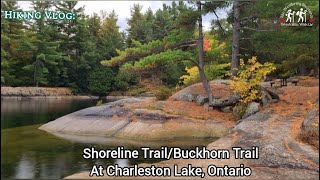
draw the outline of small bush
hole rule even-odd
[[[120,69],[118,73],[115,78],[115,89],[118,90],[126,90],[128,89],[130,85],[134,85],[138,83],[139,79],[139,78],[136,72],[135,72],[131,69],[126,66],[125,66],[121,68]]]
[[[233,114],[236,119],[241,119],[242,117],[245,113],[247,106],[244,104],[240,103],[238,104],[235,106],[234,106],[233,110]]]
[[[205,73],[208,79],[211,80],[217,79],[221,79],[225,78],[227,73],[229,72],[230,68],[230,64],[209,64],[204,67],[205,71]]]
[[[248,60],[247,64],[246,65],[242,59],[240,61],[240,67],[237,76],[233,76],[232,78],[231,87],[234,91],[235,93],[239,93],[240,95],[240,102],[246,105],[254,101],[261,101],[262,96],[261,91],[261,82],[264,80],[262,79],[276,69],[274,65],[271,63],[266,62],[268,63],[261,64],[258,62],[256,57],[252,57],[252,58]]]
[[[228,72],[230,68],[230,64],[208,64],[207,66],[206,64],[204,68],[206,76],[209,81],[216,79],[223,79]],[[187,86],[200,82],[200,78],[199,71],[197,66],[195,66],[193,67],[184,69],[187,71],[188,75],[184,75],[180,77],[180,78],[186,86]]]
[[[89,83],[88,88],[93,94],[100,95],[105,95],[109,92],[111,91],[113,85],[114,79],[114,74],[112,70],[109,68],[100,66],[96,68],[90,73],[88,80]]]
[[[126,92],[126,95],[131,96],[136,96],[143,93],[147,91],[148,90],[144,88],[140,88],[139,87],[130,89]]]
[[[161,70],[158,75],[159,76],[161,81],[165,84],[169,86],[175,86],[178,82],[179,84],[179,78],[186,72],[182,69],[184,69],[184,66],[178,63],[167,62],[162,68],[161,66]]]
[[[161,86],[156,92],[155,95],[157,100],[164,100],[168,98],[172,95],[172,90],[169,88],[165,86]]]
[[[127,90],[129,88],[129,84],[127,82],[117,79],[115,81],[115,89],[123,91],[123,90]]]
[[[199,82],[199,71],[197,66],[195,66],[190,68],[186,67],[185,70],[187,71],[188,75],[184,75],[179,78],[182,80],[182,81],[184,85],[188,86],[196,83]]]

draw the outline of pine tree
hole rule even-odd
[[[170,13],[169,8],[164,4],[162,9],[157,10],[154,16],[154,22],[152,26],[154,34],[154,39],[162,39],[170,33],[172,29],[173,21],[173,17]]]
[[[22,20],[8,19],[4,19],[4,16],[1,16],[1,84],[10,85],[20,85],[19,76],[19,71],[23,64],[21,60],[19,52],[17,52],[17,48],[19,47],[20,43],[19,39],[23,36],[23,32],[24,28]],[[1,10],[6,10],[11,9],[9,10],[19,11],[20,9],[16,1],[1,1]]]
[[[101,28],[98,32],[98,45],[99,51],[102,56],[103,59],[108,59],[117,55],[116,49],[122,49],[124,45],[124,40],[117,23],[118,20],[115,11],[111,11],[102,22]]]
[[[31,57],[29,60],[29,64],[23,67],[23,69],[29,71],[31,76],[33,77],[34,83],[35,86],[42,85],[59,85],[59,81],[62,74],[61,69],[58,65],[63,63],[65,61],[69,59],[58,51],[59,42],[53,40],[51,36],[56,33],[55,28],[49,25],[47,21],[42,17],[42,18],[33,22],[28,30],[29,30],[28,35],[25,39],[21,39],[21,45],[22,45],[19,49],[20,52],[27,52],[33,55]],[[34,10],[40,11],[44,11],[49,9],[52,7],[52,3],[45,1],[37,1],[32,3]]]
[[[144,26],[146,37],[146,42],[148,42],[156,39],[154,35],[154,34],[157,29],[154,29],[153,27],[154,21],[154,17],[153,12],[150,7],[146,12],[144,16],[145,16],[145,20],[144,24],[141,24]]]
[[[138,4],[134,4],[132,8],[131,9],[131,17],[132,18],[128,19],[128,24],[129,28],[127,29],[128,35],[126,42],[127,43],[127,47],[133,47],[132,39],[140,42],[143,43],[147,42],[146,39],[146,35],[145,30],[143,24],[145,22],[145,18],[142,12],[141,13],[142,7],[142,6]]]

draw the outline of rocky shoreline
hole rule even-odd
[[[154,164],[157,167],[169,167],[173,170],[173,166],[186,167],[190,164],[196,167],[202,167],[204,172],[209,165],[213,164],[220,168],[226,165],[233,167],[239,167],[241,163],[246,167],[250,167],[252,171],[251,176],[244,178],[249,179],[317,179],[319,176],[319,151],[311,146],[301,142],[298,137],[300,132],[301,125],[306,121],[306,117],[310,119],[310,112],[315,111],[307,108],[306,96],[302,96],[306,92],[310,93],[310,97],[314,98],[320,88],[299,87],[299,93],[295,94],[289,93],[298,87],[285,87],[282,94],[280,95],[282,100],[277,103],[272,104],[257,113],[239,121],[226,135],[206,147],[209,149],[226,149],[232,151],[232,147],[240,147],[244,149],[250,149],[253,147],[259,147],[259,159],[236,159],[232,155],[230,159],[173,159]],[[89,172],[82,172],[66,177],[66,179],[85,179],[89,178]],[[206,176],[203,178],[218,179],[233,179],[236,177],[214,177]],[[124,177],[114,177],[104,176],[99,179],[121,179]],[[140,164],[141,167],[150,167],[150,164]],[[319,117],[317,113],[311,118]],[[143,179],[143,177],[135,177],[135,179]],[[171,176],[170,179],[179,178]]]
[[[237,121],[231,118],[233,113],[209,109],[199,97],[204,93],[200,86],[196,85],[185,89],[174,95],[168,101],[156,101],[152,98],[148,99],[132,98],[120,100],[95,107],[88,108],[65,116],[41,126],[41,129],[59,136],[70,135],[96,135],[126,139],[137,139],[142,142],[149,140],[165,140],[174,137],[192,138],[211,137],[222,137],[206,147],[210,149],[224,149],[232,151],[232,147],[240,147],[244,149],[252,149],[252,147],[259,147],[259,159],[236,159],[232,157],[228,159],[172,159],[153,164],[158,167],[168,167],[172,168],[176,165],[186,168],[190,163],[194,166],[202,167],[205,172],[207,167],[212,164],[221,167],[225,166],[238,167],[242,164],[246,167],[251,167],[252,175],[244,178],[251,179],[316,179],[319,175],[319,147],[312,146],[301,140],[300,135],[303,132],[319,133],[319,116],[318,105],[310,106],[310,102],[317,102],[319,97],[319,86],[317,86],[291,86],[273,89],[279,97],[279,101],[265,105],[259,111]],[[218,81],[213,88],[217,98],[223,99],[232,96],[225,83]],[[89,172],[83,172],[66,177],[72,179],[89,179]],[[233,178],[235,177],[215,177],[205,176],[205,178],[218,179]],[[140,164],[139,166],[146,166],[150,168],[150,164]],[[116,177],[103,176],[108,179]],[[176,177],[168,177],[171,179]]]
[[[70,88],[60,87],[1,87],[1,97],[25,97],[44,96],[71,96],[75,95]]]

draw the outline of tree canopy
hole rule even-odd
[[[75,20],[50,20],[46,19],[28,20],[5,19],[1,16],[1,86],[62,86],[74,88],[75,92],[92,93],[110,92],[116,90],[125,90],[134,85],[138,85],[146,78],[156,79],[158,84],[172,87],[183,84],[185,76],[200,83],[199,74],[195,73],[196,78],[189,77],[192,68],[196,67],[205,72],[204,76],[211,80],[215,78],[227,78],[224,74],[232,61],[232,49],[235,45],[234,36],[235,14],[234,3],[229,1],[201,2],[185,2],[181,1],[163,4],[161,8],[155,10],[150,8],[144,11],[142,5],[138,4],[133,5],[127,20],[127,29],[121,30],[119,26],[117,11],[95,13],[89,16],[84,13],[85,7],[79,7],[77,1],[37,1],[32,3],[32,10],[57,10],[65,12],[73,12],[77,15]],[[237,10],[239,23],[238,34],[239,41],[237,57],[246,60],[256,55],[262,62],[271,62],[276,64],[277,69],[273,73],[275,77],[282,74],[293,75],[307,75],[312,69],[318,72],[319,56],[319,3],[315,1],[305,2],[314,16],[313,27],[288,27],[280,25],[280,18],[284,8],[292,1],[287,0],[283,1],[238,1]],[[21,10],[17,3],[13,1],[1,1],[1,10]],[[203,32],[199,25],[203,16],[208,14],[212,22],[210,28]],[[99,76],[109,76],[100,78],[104,83],[99,83]],[[202,50],[204,55],[198,55]],[[203,63],[199,61],[203,56]],[[203,37],[203,42],[198,41]]]

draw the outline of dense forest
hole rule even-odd
[[[91,15],[85,15],[84,7],[76,8],[78,1],[38,1],[32,2],[32,9],[39,11],[52,10],[77,13],[77,20],[50,20],[46,19],[32,20],[8,20],[1,17],[1,86],[31,86],[72,87],[76,93],[108,94],[112,91],[124,91],[133,86],[137,86],[147,79],[156,86],[170,88],[200,82],[204,77],[209,80],[220,78],[229,78],[227,74],[239,66],[239,59],[248,60],[255,55],[260,63],[271,62],[276,65],[276,69],[270,76],[275,77],[313,74],[318,76],[319,56],[319,1],[303,1],[312,11],[314,18],[313,27],[286,27],[280,26],[279,19],[283,10],[291,1],[286,0],[280,1],[274,1],[248,1],[182,2],[173,2],[169,5],[163,4],[163,8],[153,11],[149,8],[146,12],[142,12],[142,5],[136,4],[132,7],[128,21],[128,28],[122,32],[117,24],[117,11],[102,12]],[[1,10],[21,10],[15,1],[1,1]],[[211,28],[207,31],[202,30],[202,17],[208,13],[212,14]],[[227,17],[219,17],[217,11],[227,11]],[[199,69],[204,71],[203,75]]]

